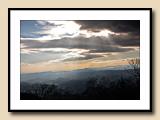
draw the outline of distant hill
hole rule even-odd
[[[121,76],[125,77],[125,79],[129,80],[132,76],[127,72],[126,71],[128,67],[129,66],[117,66],[119,67],[105,68],[89,68],[76,70],[70,71],[52,72],[45,72],[35,73],[25,74],[21,74],[21,90],[24,91],[25,91],[30,88],[27,88],[27,85],[40,84],[46,84],[51,85],[53,84],[58,86],[59,88],[68,90],[68,91],[72,90],[74,94],[75,93],[79,93],[83,92],[86,88],[86,84],[89,80],[94,79],[95,79],[98,81],[102,80],[103,79],[110,81],[114,81],[114,82],[118,81],[121,77]],[[106,85],[107,87],[107,84]]]
[[[25,74],[21,74],[21,82],[34,83],[43,83],[49,84],[53,82],[61,83],[62,82],[72,80],[78,80],[87,79],[91,77],[102,77],[100,76],[112,77],[112,79],[115,79],[116,75],[124,74],[127,75],[127,73],[125,71],[130,67],[126,66],[117,66],[119,67],[102,68],[88,68],[76,70],[70,71],[50,72],[52,71],[47,72],[31,73]]]

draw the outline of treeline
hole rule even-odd
[[[102,77],[101,79],[93,78],[88,78],[88,80],[86,84],[85,89],[83,92],[77,93],[74,92],[74,89],[64,89],[60,87],[57,86],[59,85],[51,84],[53,85],[45,84],[30,84],[20,83],[23,84],[25,84],[25,88],[28,88],[26,89],[22,88],[22,86],[21,84],[21,89],[20,98],[22,100],[136,100],[140,99],[140,79],[135,76],[128,78],[126,78],[122,76],[119,76],[121,77],[117,80],[115,81],[105,78],[107,77]]]

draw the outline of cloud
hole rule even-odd
[[[40,20],[21,20],[21,37],[22,39],[25,38],[29,40],[34,40],[32,39],[41,40],[47,40],[60,39],[64,37],[74,37],[78,35],[80,33],[78,33],[80,26],[81,25],[77,24],[73,21],[56,21]]]
[[[48,22],[50,21],[43,20],[39,20],[35,21],[40,25],[45,26],[57,26],[53,23]]]
[[[138,43],[134,43],[134,41],[129,40],[131,39],[126,39],[125,37],[121,37],[121,39],[119,39],[120,35],[117,39],[115,36],[111,36],[112,39],[104,37],[93,37],[87,38],[83,37],[67,38],[63,38],[59,40],[53,40],[42,42],[35,40],[21,40],[21,43],[25,46],[29,46],[25,48],[58,48],[75,49],[85,49],[90,50],[94,52],[124,52],[132,50],[131,48],[123,48],[118,45],[124,46],[128,46],[127,45],[131,46],[135,45],[133,46],[139,45]]]
[[[131,46],[135,47],[139,47],[140,45],[140,36],[139,36],[136,34],[129,33],[128,35],[110,35],[110,39],[114,42],[114,44],[122,46],[131,47]]]
[[[124,48],[111,46],[107,46],[106,48],[102,48],[91,50],[90,49],[90,53],[99,53],[112,52],[126,52],[131,51],[134,49],[132,48]]]
[[[71,57],[63,60],[64,62],[71,61],[75,61],[88,60],[97,58],[102,57],[103,57],[103,55],[99,55],[87,53],[81,53],[80,56],[75,57]]]
[[[21,53],[21,62],[33,64],[33,63],[42,62],[43,62],[51,60],[62,59],[64,54],[70,53],[66,51],[67,52],[60,51],[62,52],[58,51],[46,50],[47,51],[32,49],[27,50],[29,49],[25,49],[23,50],[22,48]]]
[[[132,39],[131,35],[129,38],[127,35],[120,35],[116,36],[114,35],[110,35],[110,37],[92,37],[88,38],[80,36],[79,37],[71,38],[65,38],[54,40],[49,40],[44,42],[36,40],[24,40],[26,39],[21,40],[21,44],[22,46],[21,50],[22,58],[22,62],[34,63],[39,62],[45,61],[49,61],[53,63],[57,62],[61,62],[86,60],[98,58],[103,57],[109,54],[115,53],[119,53],[133,51],[135,50],[133,44],[130,39],[131,37]],[[131,45],[128,48],[127,45]]]
[[[75,22],[81,25],[81,29],[80,27],[81,30],[86,30],[96,32],[98,32],[104,29],[107,29],[113,32],[118,32],[116,33],[125,32],[139,32],[140,30],[140,21],[138,20],[81,20],[79,21],[80,20],[76,21]]]
[[[34,20],[22,20],[21,23],[21,39],[30,40],[53,40],[65,38],[73,38],[81,36],[89,38],[92,37],[108,37],[110,33],[110,35],[117,35],[120,33],[127,33],[133,36],[139,36],[140,32],[140,21],[138,20],[91,20],[71,21],[50,21],[42,20],[38,21]]]

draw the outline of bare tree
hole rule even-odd
[[[140,59],[136,58],[128,60],[129,66],[130,64],[131,69],[127,70],[137,79],[135,80],[139,80],[140,76]]]

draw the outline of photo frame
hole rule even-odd
[[[8,112],[38,112],[40,111],[47,112],[53,111],[54,112],[152,112],[152,8],[9,8],[8,11],[8,91]],[[132,70],[135,70],[139,69],[138,78],[125,71],[138,73]],[[89,86],[81,92],[84,84]],[[72,82],[63,82],[65,78]],[[137,57],[138,55],[138,59],[130,59]],[[128,68],[128,66],[133,66],[133,68]],[[88,83],[83,83],[85,79]],[[93,82],[92,78],[97,79]],[[115,83],[116,79],[120,80]],[[129,60],[128,65],[126,62]],[[137,63],[139,67],[137,69]],[[85,78],[88,74],[89,76]],[[54,80],[54,85],[52,84]]]

